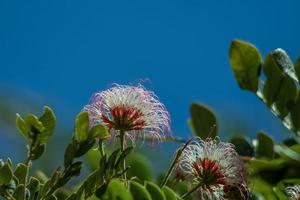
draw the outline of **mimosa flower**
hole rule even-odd
[[[153,141],[159,141],[163,139],[166,133],[170,133],[170,121],[169,114],[164,106],[153,92],[147,90],[140,86],[117,85],[109,89],[94,94],[90,101],[89,105],[85,106],[84,111],[88,111],[91,125],[92,126],[99,124],[105,124],[110,130],[112,136],[117,135],[120,131],[124,132],[126,137],[129,137],[133,142],[137,138],[149,138]]]
[[[286,192],[290,199],[293,200],[300,200],[300,185],[296,185],[294,186],[290,186],[286,188]]]
[[[184,176],[190,179],[195,185],[200,185],[198,193],[201,200],[213,200],[217,199],[219,200],[226,199],[226,193],[229,187],[234,187],[238,189],[241,194],[245,192],[246,178],[246,170],[244,164],[240,159],[232,144],[219,141],[219,139],[208,139],[204,140],[197,138],[185,148],[178,162],[178,168]],[[245,199],[248,198],[244,195]]]

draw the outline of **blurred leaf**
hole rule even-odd
[[[238,81],[239,86],[243,89],[250,90],[248,91],[256,92],[258,89],[259,76],[260,70],[262,63],[262,59],[260,54],[257,48],[251,44],[243,41],[238,40],[234,40],[231,44],[229,51],[229,55],[231,67],[234,72],[236,80]]]
[[[151,169],[149,160],[143,155],[139,153],[134,153],[130,155],[127,161],[128,163],[131,167],[128,171],[127,174],[129,177],[137,177],[141,180],[143,181],[146,180],[152,180],[152,169]]]
[[[261,132],[257,134],[257,141],[256,152],[256,156],[259,158],[267,158],[272,159],[274,156],[274,143],[272,138],[265,134]]]
[[[235,145],[235,148],[239,155],[244,156],[248,156],[252,157],[254,153],[254,149],[250,142],[244,137],[242,136],[235,136],[230,140],[230,144],[231,143]]]
[[[192,103],[191,108],[190,106],[191,119],[190,124],[193,132],[198,136],[203,139],[207,139],[205,138],[210,137],[214,138],[217,134],[217,130],[218,128],[217,126],[217,122],[216,118],[214,114],[211,110],[204,106],[197,103]]]
[[[152,200],[151,197],[151,196],[144,186],[139,183],[134,181],[130,181],[130,191],[133,196],[133,199],[136,200]]]
[[[42,116],[40,117],[39,121],[43,124],[44,128],[43,132],[41,132],[38,136],[38,140],[40,144],[43,144],[47,142],[49,138],[53,133],[55,127],[56,119],[55,115],[53,111],[50,107],[46,106],[44,108],[44,112]]]
[[[0,185],[9,183],[13,176],[13,173],[11,168],[9,164],[7,163],[5,163],[0,169]]]
[[[109,133],[107,127],[104,126],[100,124],[95,126],[91,129],[91,130],[89,134],[94,138],[105,139],[109,136]]]
[[[177,195],[173,190],[166,186],[165,185],[162,189],[163,193],[164,192],[166,199],[167,200],[177,200]]]
[[[149,182],[147,181],[145,185],[146,188],[150,194],[152,199],[162,200],[166,200],[166,198],[164,192],[155,184],[151,182]]]
[[[272,186],[268,183],[259,178],[254,178],[256,179],[252,179],[250,185],[252,185],[252,191],[255,195],[263,197],[264,200],[275,200],[277,199],[275,194],[274,194]]]
[[[109,200],[133,200],[133,198],[129,191],[126,188],[122,182],[116,179],[114,179],[109,182],[106,193],[107,193],[108,199]]]
[[[85,157],[86,160],[89,168],[90,168],[91,171],[96,170],[99,164],[100,158],[100,154],[98,150],[96,149],[92,149],[88,151]]]
[[[275,147],[275,151],[279,154],[280,154],[282,158],[283,158],[287,161],[292,161],[297,162],[300,166],[300,145],[298,144],[290,147],[288,147],[284,145],[276,145]]]
[[[81,142],[87,139],[88,138],[89,126],[89,120],[88,113],[86,112],[82,112],[78,114],[76,118],[75,135],[75,139],[79,142]]]
[[[268,160],[260,159],[254,159],[250,160],[248,164],[249,172],[253,174],[256,173],[257,173],[263,170],[273,170],[280,169],[286,166],[286,163],[284,159],[279,158],[279,159]]]

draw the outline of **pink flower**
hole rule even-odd
[[[184,176],[192,181],[193,185],[200,185],[198,192],[201,200],[227,199],[229,188],[236,188],[244,198],[242,199],[246,199],[249,197],[246,197],[248,192],[246,188],[246,170],[244,164],[240,159],[232,144],[219,141],[219,139],[209,139],[203,140],[198,138],[186,147],[178,162],[178,169]]]
[[[110,129],[112,137],[116,135],[121,131],[125,132],[126,137],[131,139],[133,142],[137,138],[149,138],[153,141],[159,141],[163,139],[166,133],[170,133],[170,121],[169,114],[164,105],[160,102],[153,92],[147,90],[140,86],[117,85],[109,89],[94,94],[88,105],[83,108],[89,113],[90,122],[92,126],[99,124],[105,124]]]

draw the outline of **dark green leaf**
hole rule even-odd
[[[281,117],[285,117],[289,112],[290,105],[291,105],[296,101],[297,93],[297,87],[295,83],[290,77],[286,76],[282,79],[280,87],[278,92],[277,95],[275,103],[276,107],[279,112],[281,116]]]
[[[95,139],[89,139],[91,140],[86,140],[82,142],[79,143],[77,147],[76,154],[75,152],[75,157],[79,157],[85,154],[93,147],[95,143]]]
[[[265,74],[267,79],[266,78],[265,84],[263,90],[264,97],[266,101],[269,106],[273,103],[274,103],[277,97],[280,87],[282,83],[282,79],[284,78],[284,75],[280,68],[277,64],[272,54],[268,54],[265,60],[265,62],[263,68]]]
[[[41,157],[45,150],[46,146],[45,144],[39,144],[35,146],[34,146],[31,151],[30,154],[30,160],[36,160]]]
[[[129,147],[127,148],[122,152],[120,156],[117,160],[115,165],[114,167],[116,170],[123,161],[126,157],[126,156],[132,152],[133,148],[134,147]]]
[[[297,75],[298,80],[300,80],[300,58],[298,58],[294,66],[296,73],[296,77]]]
[[[240,136],[236,136],[234,137],[230,140],[230,144],[231,143],[235,145],[235,148],[239,155],[244,156],[248,156],[252,157],[254,153],[254,149],[250,142],[244,137]]]
[[[18,165],[17,163],[16,169],[14,173],[14,174],[18,180],[19,184],[23,184],[24,185],[25,183],[27,171],[27,168],[25,164],[21,163],[19,163]]]
[[[76,118],[75,135],[75,139],[79,142],[81,142],[87,139],[88,138],[89,130],[89,120],[88,113],[86,112],[82,112],[78,114]]]
[[[300,129],[300,90],[298,90],[297,95],[296,101],[295,102],[293,106],[292,105],[291,114],[291,118],[293,125],[293,129],[294,127],[295,131],[298,131]]]
[[[266,158],[272,159],[274,156],[274,143],[272,138],[265,134],[261,132],[257,134],[257,139],[256,156],[259,158],[263,157]]]
[[[162,200],[166,200],[166,198],[164,192],[155,184],[151,182],[149,182],[147,181],[145,186],[148,191],[150,194],[152,199]]]
[[[192,103],[191,108],[190,106],[191,119],[190,124],[193,132],[198,136],[203,139],[207,139],[205,138],[210,137],[214,138],[217,134],[217,121],[215,116],[213,112],[208,108],[204,106],[197,103]]]
[[[77,146],[76,143],[73,143],[69,144],[65,151],[64,158],[64,163],[65,167],[67,167],[72,163],[75,156],[77,150]]]
[[[259,77],[260,70],[262,63],[262,59],[260,54],[257,48],[251,44],[243,41],[238,40],[234,40],[231,44],[229,52],[230,63],[233,71],[234,71],[235,77],[238,82],[240,87],[247,90],[254,92],[258,90]]]
[[[7,163],[5,163],[0,169],[0,185],[9,183],[13,176],[13,173],[11,168],[9,164]]]

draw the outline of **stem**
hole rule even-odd
[[[182,194],[181,199],[184,199],[194,192],[200,187],[204,184],[201,183],[198,183],[196,186],[189,191],[183,195]]]
[[[169,168],[166,175],[163,180],[161,184],[161,187],[165,186],[175,166],[178,161],[178,160],[182,154],[182,153],[184,150],[192,140],[193,139],[189,139],[181,149],[179,149],[175,157],[172,162],[171,166]]]
[[[120,130],[120,147],[121,153],[123,153],[125,149],[125,141],[124,143],[125,139],[125,132],[122,130]],[[123,173],[123,178],[124,178],[126,182],[127,179],[126,174],[125,168],[126,170],[126,162],[124,158],[123,161],[123,165],[122,170],[125,171],[124,175]]]
[[[101,139],[99,139],[99,144],[98,149],[100,153],[101,158],[105,155],[103,143],[103,140]]]

